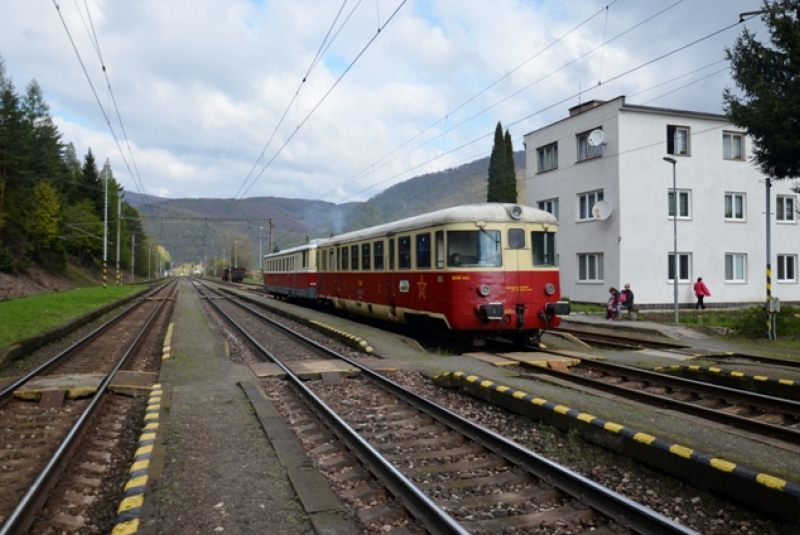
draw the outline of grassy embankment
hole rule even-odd
[[[105,290],[101,287],[82,288],[65,292],[44,294],[0,302],[0,348],[27,338],[32,335],[59,325],[114,301],[121,299],[142,290],[142,285],[126,285],[124,286],[109,286]]]

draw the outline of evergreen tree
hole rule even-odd
[[[59,212],[60,208],[55,190],[46,181],[40,181],[35,185],[31,200],[32,208],[27,229],[30,236],[30,241],[36,252],[49,248],[58,235],[60,223]]]
[[[62,159],[63,147],[61,141],[61,136],[50,115],[48,106],[44,99],[42,91],[37,82],[34,80],[28,85],[26,94],[21,103],[25,118],[31,130],[31,136],[29,140],[28,165],[30,173],[38,179],[63,179],[66,174]]]
[[[65,170],[64,180],[59,183],[62,196],[71,204],[79,202],[82,198],[81,188],[82,180],[81,164],[74,146],[70,141],[66,146],[63,152],[63,163]]]
[[[105,191],[105,185],[99,171],[94,157],[90,148],[89,148],[81,170],[82,176],[82,197],[91,200],[95,209],[95,213],[102,221],[104,217]]]
[[[506,129],[504,142],[506,154],[505,153],[506,161],[506,174],[504,178],[504,185],[503,192],[504,202],[513,203],[517,203],[516,172],[513,151],[513,145],[511,136],[509,131]]]
[[[726,110],[734,124],[747,130],[753,141],[754,163],[765,173],[775,166],[783,166],[788,177],[800,178],[800,38],[800,0],[764,0],[763,6],[765,13],[761,16],[769,31],[771,43],[766,45],[756,40],[755,34],[745,29],[732,48],[725,51],[731,63],[732,75],[739,89],[744,93],[745,98],[740,98],[727,88],[723,96]]]
[[[495,132],[493,149],[492,149],[488,171],[488,187],[487,202],[503,202],[503,180],[506,173],[506,159],[505,142],[501,123],[498,121]]]

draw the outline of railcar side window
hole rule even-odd
[[[532,257],[534,267],[557,266],[556,256],[555,233],[531,231]]]
[[[384,269],[383,242],[381,241],[377,241],[373,243],[374,259],[374,269],[378,271],[382,271]]]
[[[399,256],[398,263],[398,268],[407,270],[411,268],[411,240],[410,236],[398,237]]]
[[[341,248],[341,270],[344,271],[348,271],[349,269],[349,263],[348,261],[349,257],[348,252],[348,248],[349,247],[345,246]]]
[[[511,249],[525,249],[525,234],[524,229],[508,229],[508,247]]]
[[[395,245],[395,241],[393,238],[389,240],[389,270],[394,272],[395,266],[395,258],[396,254]]]
[[[359,257],[358,253],[359,249],[358,245],[352,245],[351,248],[351,253],[352,270],[356,272],[359,268]]]
[[[363,270],[370,270],[371,260],[371,246],[368,242],[361,245],[362,252],[362,256],[361,263]]]
[[[502,266],[501,243],[501,232],[497,230],[486,230],[482,229],[473,231],[447,231],[447,250],[448,264],[454,267],[498,267]]]
[[[422,234],[417,234],[416,239],[417,269],[430,269],[431,265],[431,238],[430,233],[426,233]]]
[[[330,249],[332,250],[329,250],[329,271],[334,272],[336,269],[336,265],[335,258],[334,249]]]
[[[436,268],[440,269],[444,268],[445,259],[444,246],[444,231],[439,230],[435,234],[435,241],[436,263]]]

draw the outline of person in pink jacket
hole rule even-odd
[[[697,298],[697,302],[695,306],[695,310],[699,308],[706,309],[703,301],[705,296],[712,296],[709,290],[703,281],[702,277],[699,277],[694,285],[694,292]]]

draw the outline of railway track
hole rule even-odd
[[[560,380],[660,408],[665,408],[757,434],[765,439],[775,439],[800,447],[800,403],[779,398],[757,394],[630,367],[604,362],[584,360],[577,366],[571,367],[567,372],[547,367],[531,367],[536,373],[526,373],[522,376],[538,377],[544,374],[556,377]]]
[[[0,531],[2,535],[53,530],[67,533],[82,529],[87,521],[86,511],[102,502],[107,491],[103,483],[128,468],[117,447],[129,420],[146,399],[123,398],[110,393],[115,376],[124,370],[138,374],[153,365],[152,350],[166,321],[164,312],[168,296],[177,289],[174,283],[154,291],[151,298],[141,300],[31,372],[15,380],[0,390],[0,420],[4,424],[0,430]]]
[[[571,336],[592,347],[607,349],[628,349],[632,350],[645,349],[684,349],[689,346],[672,341],[666,340],[658,340],[651,337],[633,337],[608,333],[601,333],[576,329],[559,327],[557,328],[548,330],[549,333],[558,335],[562,334]]]
[[[377,532],[401,527],[410,532],[420,527],[430,533],[491,533],[526,528],[564,529],[571,533],[688,533],[692,531],[660,515],[447,410],[362,365],[296,333],[276,335],[277,323],[267,333],[263,326],[266,316],[230,299],[209,299],[205,301],[241,333],[262,356],[273,360],[288,381],[265,379],[264,386],[308,445],[320,455],[319,462],[366,527]],[[323,381],[310,381],[308,387],[292,370],[323,359],[334,359],[334,369],[354,370],[351,378],[332,371]],[[268,348],[280,335],[302,340],[300,348],[280,350],[280,359]],[[241,318],[247,316],[260,318],[257,325]],[[346,444],[351,454],[342,450],[341,443]]]

